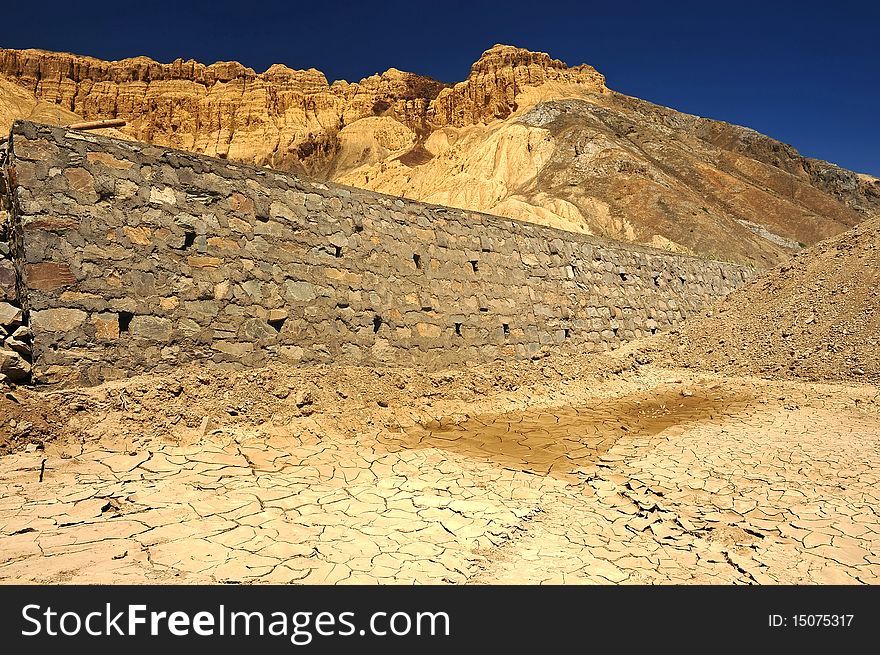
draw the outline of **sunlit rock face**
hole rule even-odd
[[[880,207],[880,181],[801,156],[791,147],[748,129],[681,113],[608,90],[604,76],[588,65],[570,67],[549,55],[498,44],[481,55],[465,81],[452,85],[393,68],[355,83],[329,80],[317,69],[295,70],[276,63],[262,74],[233,61],[207,65],[180,60],[164,65],[143,57],[111,62],[73,55],[32,50],[0,50],[0,126],[5,131],[15,117],[65,125],[80,119],[123,118],[127,125],[114,135],[280,169],[424,201],[489,212],[569,230],[637,242],[678,252],[763,266],[775,264],[803,247],[855,225]]]

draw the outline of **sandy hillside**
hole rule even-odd
[[[675,340],[674,358],[687,365],[721,371],[787,377],[792,376],[820,380],[877,381],[880,377],[880,218],[874,218],[840,236],[820,243],[754,280],[720,302],[705,315],[687,322]]]

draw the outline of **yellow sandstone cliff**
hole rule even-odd
[[[0,50],[0,129],[20,117],[64,125],[82,119],[122,118],[128,123],[120,131],[133,139],[286,170],[420,200],[472,209],[683,252],[764,266],[774,264],[806,244],[837,234],[880,208],[880,182],[798,154],[793,148],[748,129],[684,114],[610,91],[602,75],[588,65],[570,67],[546,54],[498,44],[482,54],[465,81],[451,85],[393,68],[355,83],[328,80],[319,70],[295,70],[277,63],[261,74],[233,61],[208,65],[180,60],[165,65],[140,56],[111,63],[88,57],[34,50]]]

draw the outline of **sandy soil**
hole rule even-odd
[[[734,374],[754,374],[773,377],[866,382],[876,384],[880,381],[880,219],[878,215],[837,237],[823,241],[740,288],[700,316],[686,322],[679,333],[671,335],[669,341],[656,340],[656,354],[673,353],[676,361],[696,367]]]
[[[0,582],[479,583],[876,583],[880,577],[879,487],[880,389],[866,384],[833,385],[717,375],[658,366],[636,345],[599,358],[557,358],[427,374],[414,369],[275,368],[233,373],[194,367],[170,376],[146,376],[93,388],[56,391],[13,390],[0,399],[5,456],[0,457]]]

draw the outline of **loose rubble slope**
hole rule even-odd
[[[875,217],[848,232],[806,250],[722,300],[710,312],[685,324],[677,338],[679,361],[691,366],[733,372],[785,377],[793,376],[810,379],[875,381],[880,379],[880,245],[880,217]]]

